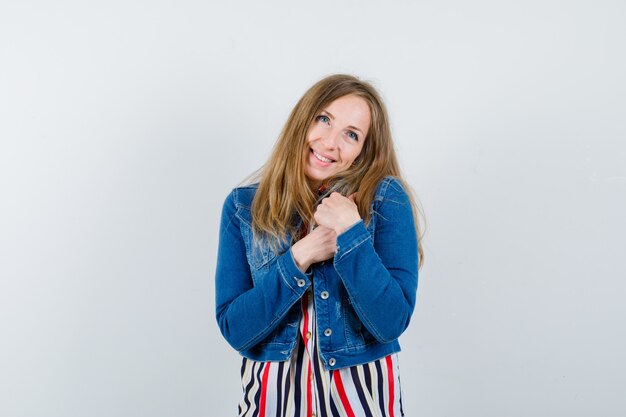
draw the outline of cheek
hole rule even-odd
[[[357,159],[362,152],[363,152],[362,145],[359,149],[355,150],[353,154],[351,155],[352,157],[352,162]]]
[[[311,128],[307,133],[306,137],[307,143],[310,143],[315,140],[315,138],[319,136],[318,132],[316,131],[319,129]]]

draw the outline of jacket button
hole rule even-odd
[[[322,299],[328,299],[329,297],[329,295],[328,291],[322,291],[320,295]]]
[[[330,358],[329,360],[329,364],[330,366],[334,366],[336,362],[337,361],[333,358]]]
[[[299,279],[297,282],[298,287],[304,287],[306,284],[305,280],[303,279]]]
[[[332,330],[329,328],[327,328],[326,330],[325,328],[324,335],[328,337],[329,336],[332,334]]]

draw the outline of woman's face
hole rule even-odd
[[[370,108],[365,100],[355,95],[348,95],[339,98],[329,104],[316,116],[307,133],[307,141],[308,145],[305,157],[305,174],[315,187],[319,187],[326,178],[343,171],[350,167],[353,162],[361,152],[370,124]]]

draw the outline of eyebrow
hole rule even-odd
[[[348,128],[359,131],[363,136],[363,131],[359,128],[355,126],[350,125]],[[326,110],[321,110],[326,113],[333,119],[336,118],[330,112]]]

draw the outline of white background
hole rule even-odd
[[[416,311],[409,330],[402,336],[401,375],[406,416],[626,416],[625,234],[626,184],[626,4],[622,1],[433,1],[401,2],[363,1],[273,2],[149,1],[4,1],[0,5],[0,411],[2,417],[165,417],[234,416],[241,391],[238,378],[240,359],[221,337],[214,316],[214,272],[220,210],[228,191],[264,162],[292,106],[310,85],[327,74],[346,71],[373,82],[387,100],[403,171],[423,203],[428,224]]]

